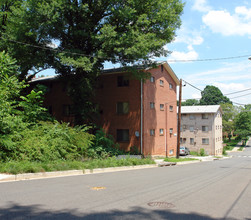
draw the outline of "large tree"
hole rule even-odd
[[[225,104],[221,104],[221,106],[223,113],[222,120],[223,128],[223,132],[225,132],[227,133],[229,138],[231,138],[231,134],[233,133],[234,129],[234,121],[239,112],[237,107],[233,105],[228,103],[223,103]]]
[[[237,116],[235,120],[235,128],[236,132],[242,139],[247,140],[247,138],[250,134],[251,136],[251,115],[250,106],[248,106],[240,112]]]
[[[2,37],[0,47],[6,49],[17,61],[20,68],[21,78],[25,78],[31,72],[35,74],[40,71],[49,68],[54,68],[58,74],[65,76],[72,75],[71,81],[72,86],[70,91],[75,103],[80,103],[79,98],[83,105],[80,109],[90,109],[90,113],[94,110],[89,106],[91,101],[85,98],[92,96],[92,89],[95,83],[96,78],[102,68],[105,61],[109,61],[113,63],[121,63],[123,66],[135,64],[144,64],[150,62],[151,57],[165,55],[168,53],[163,49],[164,45],[170,42],[174,39],[176,29],[180,27],[181,23],[180,16],[183,9],[183,3],[179,0],[126,0],[122,1],[112,0],[23,0],[21,4],[11,8],[11,16],[8,18],[5,31],[1,33]],[[87,112],[79,112],[79,118],[88,116]],[[139,77],[143,77],[141,73]]]
[[[219,88],[218,88],[214,86],[207,85],[201,93],[202,96],[200,100],[200,105],[218,105],[224,103],[228,103],[232,104],[232,102],[227,97],[223,95]]]

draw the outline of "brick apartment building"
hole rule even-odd
[[[155,68],[143,70],[151,73],[151,78],[144,82],[130,77],[130,73],[126,72],[122,68],[107,70],[104,71],[99,78],[99,87],[96,92],[96,99],[100,109],[100,117],[98,123],[107,133],[111,134],[122,149],[129,151],[131,147],[137,147],[139,151],[145,155],[152,155],[173,156],[176,154],[177,136],[177,109],[176,88],[180,81],[168,64],[165,62],[160,64]],[[72,102],[66,92],[64,83],[55,77],[36,78],[31,82],[48,85],[50,91],[46,95],[44,104],[55,117],[57,120],[74,123],[74,115],[70,114]]]
[[[205,149],[206,154],[211,155],[222,155],[223,148],[222,141],[223,141],[222,136],[222,111],[220,105],[210,105],[206,106],[182,106],[181,109],[181,139],[180,137],[181,146],[184,146],[190,149],[190,151],[194,151],[199,152],[201,148]]]

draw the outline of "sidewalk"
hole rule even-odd
[[[9,181],[13,181],[28,180],[33,179],[46,178],[63,177],[68,176],[83,175],[100,173],[113,172],[120,171],[133,170],[138,169],[153,168],[158,167],[158,164],[148,164],[146,165],[129,166],[117,167],[99,168],[95,169],[75,170],[61,171],[49,172],[31,173],[27,173],[14,175],[4,174],[0,174],[0,183],[2,182]]]

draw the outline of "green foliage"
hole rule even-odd
[[[199,159],[191,158],[178,158],[180,159],[176,158],[172,157],[174,158],[165,158],[164,161],[169,162],[180,162],[191,161],[195,161]]]
[[[203,148],[201,148],[199,154],[201,156],[206,156],[205,151],[205,149]]]
[[[1,137],[0,148],[1,149],[0,156],[1,161],[7,161],[14,160],[18,161],[22,160],[31,161],[51,161],[60,159],[67,160],[71,160],[80,159],[86,157],[88,148],[92,145],[92,142],[94,137],[86,132],[85,133],[85,128],[73,128],[68,126],[68,124],[63,124],[48,122],[40,122],[40,123],[31,127],[27,127],[23,130],[17,130],[11,134],[7,135]]]
[[[129,154],[132,155],[140,155],[141,154],[139,148],[136,146],[132,146],[130,149]]]
[[[131,158],[117,159],[113,157],[105,159],[97,159],[85,161],[66,161],[62,160],[52,161],[41,162],[19,161],[12,161],[5,163],[0,163],[0,173],[8,173],[12,174],[25,173],[48,172],[52,171],[75,170],[80,170],[111,167],[128,166],[132,166],[148,164],[155,164],[155,162],[149,158],[141,159]]]
[[[81,127],[77,127],[73,128],[68,126],[68,124],[61,124],[55,121],[51,120],[46,111],[42,106],[43,88],[37,88],[31,91],[31,93],[25,96],[20,96],[21,90],[26,87],[24,82],[19,82],[14,72],[12,74],[14,62],[8,55],[3,52],[0,55],[0,64],[2,68],[6,70],[0,77],[0,160],[5,161],[15,160],[18,161],[22,160],[31,161],[44,161],[61,159],[66,160],[81,159],[87,156],[87,151],[93,142],[94,136],[87,133],[87,128]]]
[[[151,56],[161,57],[169,52],[163,49],[165,45],[174,39],[176,29],[180,27],[181,23],[180,17],[182,13],[184,5],[181,0],[169,0],[121,1],[109,0],[91,1],[45,0],[22,0],[16,1],[22,3],[13,5],[15,1],[7,0],[13,7],[2,10],[9,14],[4,21],[4,30],[0,30],[0,34],[2,38],[0,42],[0,49],[5,49],[9,52],[11,56],[17,59],[20,66],[20,78],[25,79],[29,72],[33,72],[31,77],[43,69],[52,68],[56,70],[56,73],[66,76],[72,75],[69,92],[76,107],[77,112],[76,116],[78,125],[84,122],[90,122],[86,119],[93,117],[92,113],[95,112],[96,107],[93,103],[93,88],[95,87],[96,79],[103,67],[104,62],[120,63],[124,66],[130,66],[133,64],[146,64],[151,63]],[[140,78],[144,78],[143,72],[136,71]],[[5,8],[5,2],[0,2],[1,9]],[[41,49],[41,47],[47,48],[49,49]],[[20,44],[16,41],[24,43]]]
[[[120,154],[124,154],[124,152],[123,151],[119,149],[119,145],[117,143],[116,145],[113,138],[111,135],[107,135],[104,131],[104,130],[101,129],[96,131],[94,143],[90,149],[88,149],[88,157],[93,158],[105,158],[113,156],[116,156]]]
[[[219,88],[215,87],[216,86],[211,86],[207,85],[201,93],[202,96],[200,100],[200,105],[218,105],[224,103],[228,103],[232,104],[232,102],[227,97],[223,95]]]
[[[237,115],[235,122],[235,131],[242,139],[246,139],[251,133],[251,111],[245,109]]]
[[[229,103],[223,103],[225,104],[221,104],[221,106],[223,113],[222,117],[223,131],[224,132],[228,133],[229,138],[231,138],[231,134],[234,130],[234,122],[236,115],[237,117],[238,111],[237,107]]]
[[[200,102],[198,100],[194,99],[190,99],[186,100],[186,101],[181,103],[182,106],[196,106],[200,104]]]

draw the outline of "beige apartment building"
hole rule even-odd
[[[222,155],[223,150],[222,137],[222,110],[220,105],[210,105],[206,106],[181,106],[181,131],[180,140],[181,146],[187,147],[190,151],[194,151],[199,152],[201,148],[204,148],[207,155]]]

